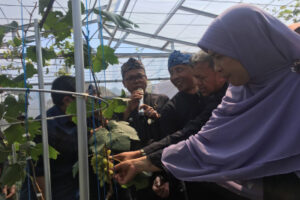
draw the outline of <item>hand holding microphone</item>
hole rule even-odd
[[[144,104],[144,97],[143,99],[144,95],[144,90],[142,88],[138,88],[138,90],[137,90],[140,94],[141,96],[142,94],[142,97],[139,102],[138,110],[138,114],[141,116],[144,116],[144,109],[143,108],[139,108]]]

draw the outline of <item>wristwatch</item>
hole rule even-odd
[[[140,149],[140,152],[142,156],[146,156],[146,154],[143,149]]]

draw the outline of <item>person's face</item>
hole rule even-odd
[[[234,59],[227,56],[226,56],[211,52],[209,52],[213,57],[214,62],[215,66],[215,71],[219,73],[230,83],[235,86],[238,86],[246,84],[249,80],[250,78],[248,73],[246,70],[239,61]]]
[[[125,86],[130,93],[131,93],[139,88],[142,88],[145,92],[145,90],[147,86],[147,76],[145,75],[145,71],[142,69],[133,69],[125,73],[123,81],[124,86]]]
[[[193,75],[193,68],[187,65],[177,65],[169,69],[170,75],[170,77],[171,81],[176,88],[181,92],[184,92],[189,93],[195,89],[196,85],[196,81],[194,76]]]
[[[218,73],[214,71],[214,69],[210,67],[208,62],[202,62],[204,63],[199,63],[195,64],[194,69],[194,75],[196,78],[198,82],[198,87],[203,96],[208,96],[216,92],[221,89],[224,85],[225,81],[225,79],[218,74]]]

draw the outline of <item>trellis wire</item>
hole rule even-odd
[[[88,17],[89,13],[88,12],[88,4],[87,0],[86,1],[86,39],[88,50],[88,64],[90,67],[90,81],[91,79],[91,74],[93,74],[93,78],[95,83],[96,93],[97,94],[98,94],[98,90],[96,82],[93,68],[93,64],[91,63],[90,52],[89,32],[89,28]],[[95,129],[95,116],[93,111],[92,113],[92,123],[94,143],[95,154],[96,158],[96,168],[97,188],[97,194],[98,200],[100,200],[101,196],[100,191],[100,185],[99,180],[98,165],[97,148],[97,143]],[[94,101],[92,101],[92,109],[94,112]],[[93,92],[92,90],[91,93]],[[101,103],[100,101],[99,103]]]

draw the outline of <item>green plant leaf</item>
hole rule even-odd
[[[20,38],[16,37],[13,39],[14,46],[18,47],[19,46],[23,43],[22,42]]]
[[[127,19],[120,15],[107,11],[101,10],[101,14],[103,17],[105,22],[106,21],[112,22],[116,25],[119,26],[124,29],[128,28],[139,27],[138,25]],[[94,13],[99,14],[99,10],[98,9],[94,9]]]
[[[5,108],[6,114],[5,112],[4,119],[8,121],[8,122],[12,122],[16,121],[16,117],[20,115],[21,112],[22,114],[25,109],[20,108],[17,101],[14,96],[10,95],[8,96],[7,96],[4,102]]]
[[[16,163],[18,164],[14,164],[6,166],[3,170],[0,180],[1,184],[11,186],[17,182],[17,181],[24,180],[26,174],[25,169],[25,165],[23,165]]]
[[[4,133],[5,137],[9,144],[13,144],[15,142],[23,143],[24,141],[23,133],[24,134],[25,134],[25,130],[24,127],[23,127],[19,124],[15,124],[13,125],[12,125],[4,131]]]
[[[116,108],[114,109],[114,113],[122,113],[126,110],[127,106],[125,105],[120,105],[116,106]]]
[[[39,14],[43,15],[46,10],[47,7],[50,1],[51,0],[39,0]]]
[[[140,140],[135,129],[129,125],[129,123],[125,121],[120,121],[110,120],[108,123],[108,128],[109,128],[112,135],[120,134],[121,135],[128,136],[131,140],[135,140],[139,141]]]
[[[38,161],[39,155],[40,157],[43,153],[43,145],[42,143],[38,143],[37,145],[32,148],[31,149],[30,156],[31,154],[32,159],[36,161],[37,159]],[[52,159],[56,160],[58,155],[59,155],[59,152],[56,150],[51,146],[49,146],[49,158]]]
[[[5,111],[5,107],[3,103],[0,103],[0,118],[1,120]]]
[[[8,160],[7,159],[8,156],[11,152],[11,148],[7,148],[9,147],[4,145],[5,144],[0,143],[0,163],[3,163]]]
[[[0,75],[0,83],[1,87],[24,87],[24,81],[12,80],[6,77],[8,76],[5,75]],[[22,76],[23,78],[23,73]]]
[[[28,131],[30,135],[31,138],[35,138],[36,135],[40,135],[41,133],[41,123],[37,121],[33,121],[35,122],[29,122],[28,125]]]
[[[36,75],[38,73],[37,69],[35,69],[33,64],[29,62],[27,62],[26,65],[26,77],[27,79],[33,77],[35,73]]]
[[[125,111],[127,106],[128,98],[117,98],[119,97],[112,99],[107,101],[109,105],[104,111],[103,109],[103,116],[107,119],[111,119],[113,117],[114,113],[121,113]]]
[[[98,101],[94,101],[94,99],[88,98],[86,101],[86,106],[87,118],[92,116],[92,111],[98,110],[100,109],[100,105],[96,102]],[[77,113],[76,102],[77,101],[74,101],[70,103],[67,108],[66,113],[66,114],[73,115]],[[76,115],[74,116],[72,116],[72,121],[77,124],[77,119]]]
[[[105,70],[108,66],[109,64],[113,65],[114,64],[118,64],[118,58],[115,56],[114,51],[116,51],[108,46],[103,46],[103,51],[101,46],[102,45],[98,46],[96,56],[92,58],[93,62],[93,67],[95,72],[100,72],[98,71]],[[103,58],[103,54],[104,56],[104,61]]]
[[[96,149],[97,152],[101,152],[105,145],[108,140],[109,142],[109,140],[108,136],[109,132],[106,128],[100,128],[94,133],[95,135],[91,137],[90,136],[89,143],[89,148],[94,154]],[[95,148],[94,143],[95,145],[95,141],[97,145],[95,150]],[[96,141],[95,139],[96,136]]]
[[[53,48],[47,49],[49,48],[42,48],[42,62],[44,67],[45,65],[47,60],[53,59],[57,57],[57,56]],[[32,61],[37,62],[36,51],[36,46],[31,46],[27,48],[27,58],[30,58]]]
[[[48,16],[44,24],[44,27],[45,31],[50,32],[45,35],[46,36],[50,35],[48,34],[50,33],[54,35],[55,37],[55,43],[57,44],[59,43],[68,37],[72,36],[71,35],[71,33],[72,23],[68,23],[70,22],[66,19],[64,18],[66,17],[62,12],[58,11],[52,11],[50,12],[49,12]]]
[[[3,39],[5,35],[5,27],[0,27],[0,47],[1,47],[3,43]]]
[[[3,118],[9,122],[15,122],[17,117],[21,116],[25,112],[25,108],[24,104],[25,99],[21,97],[23,96],[21,95],[19,95],[19,100],[17,101],[15,97],[12,95],[8,95],[4,101],[5,108],[5,112],[6,112]]]
[[[120,97],[122,98],[126,98],[126,94],[124,88],[123,90],[122,88]]]
[[[126,135],[121,134],[123,133],[118,132],[114,132],[114,130],[111,130],[108,137],[109,137],[109,141],[107,142],[107,146],[115,152],[120,152],[129,151],[130,149],[130,138]]]

